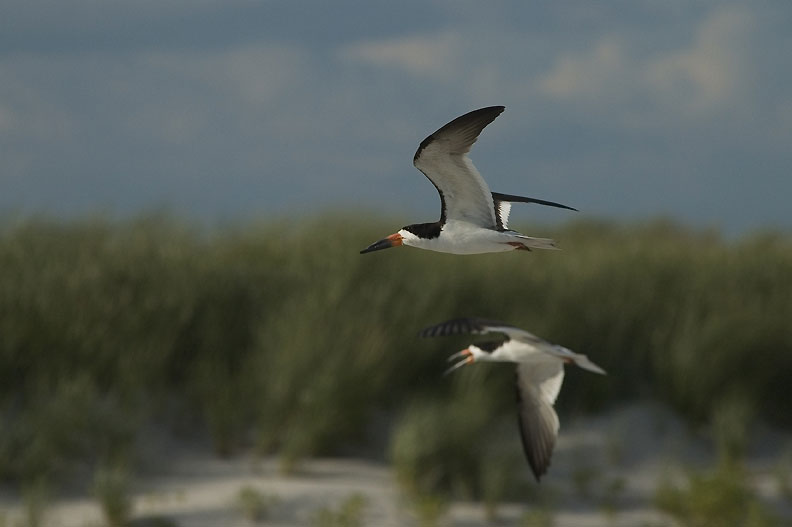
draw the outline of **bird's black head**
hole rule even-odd
[[[410,232],[420,238],[427,239],[431,239],[439,237],[442,227],[442,222],[432,222],[430,223],[425,223],[413,224],[403,227],[403,230]]]
[[[491,341],[476,343],[476,347],[488,353],[492,352],[499,347],[506,341],[501,340],[499,341]]]

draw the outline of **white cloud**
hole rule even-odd
[[[691,46],[657,58],[648,65],[645,71],[646,78],[656,95],[668,103],[680,105],[683,110],[704,111],[732,102],[741,95],[750,59],[747,43],[750,39],[753,28],[753,17],[746,11],[731,6],[714,13],[702,23]]]
[[[429,77],[439,79],[444,79],[454,74],[459,61],[459,55],[463,40],[455,33],[446,32],[432,35],[417,35],[386,40],[371,41],[358,43],[342,48],[340,52],[340,57],[345,60],[364,63],[382,67],[396,67],[408,73],[421,77]]]
[[[221,92],[229,92],[238,97],[242,97],[245,102],[258,105],[270,103],[303,82],[308,68],[305,53],[297,47],[279,44],[259,43],[258,44],[213,51],[193,50],[154,52],[141,54],[139,61],[140,68],[147,68],[154,77],[158,74],[183,77],[184,79]]]
[[[622,91],[629,66],[623,46],[618,40],[609,37],[601,40],[591,50],[579,55],[564,55],[559,58],[549,72],[538,79],[538,85],[541,92],[551,97],[559,99],[588,99]]]
[[[205,216],[266,208],[289,210],[293,204],[335,204],[368,199],[380,204],[383,191],[408,207],[434,211],[436,194],[408,162],[419,140],[446,120],[473,107],[505,103],[509,111],[487,132],[475,156],[497,187],[505,191],[537,186],[537,195],[570,196],[570,201],[592,211],[614,212],[669,207],[683,182],[697,181],[698,187],[687,185],[688,205],[674,204],[675,210],[699,210],[697,200],[716,211],[729,199],[730,181],[745,181],[740,167],[750,166],[756,190],[775,200],[776,216],[788,218],[781,191],[772,187],[787,168],[792,121],[787,62],[792,40],[783,23],[790,10],[717,1],[698,3],[641,1],[626,10],[586,3],[533,5],[512,1],[492,6],[475,2],[431,4],[417,25],[406,24],[403,6],[378,15],[372,25],[353,2],[335,5],[323,23],[314,23],[302,8],[281,9],[275,25],[255,0],[230,0],[240,8],[227,11],[219,0],[177,1],[160,9],[153,0],[100,7],[98,0],[79,0],[68,9],[13,0],[18,13],[0,22],[14,37],[0,55],[0,177],[15,177],[16,191],[0,192],[0,205],[63,210],[108,203],[131,209],[153,202],[172,203]],[[74,189],[70,202],[51,189]],[[617,200],[629,188],[629,205]],[[56,16],[39,16],[51,7]]]
[[[632,99],[644,101],[644,105],[664,113],[670,111],[683,116],[695,116],[714,111],[726,104],[733,104],[738,98],[751,95],[744,92],[748,89],[745,81],[751,60],[749,43],[754,29],[754,21],[749,12],[733,7],[726,7],[713,12],[699,24],[689,44],[666,51],[640,56],[630,50],[638,47],[622,37],[607,35],[595,42],[591,48],[581,52],[563,54],[556,59],[550,69],[537,80],[539,91],[548,97],[562,101],[587,103]]]
[[[31,141],[75,141],[79,135],[107,134],[109,128],[121,130],[133,136],[155,138],[169,144],[186,144],[215,123],[218,116],[236,113],[238,118],[263,114],[283,106],[283,101],[312,83],[306,53],[297,47],[264,42],[252,45],[213,50],[178,49],[161,51],[145,49],[119,55],[99,52],[55,55],[18,54],[0,57],[0,76],[10,80],[0,85],[0,141],[19,136]]]
[[[55,142],[69,138],[77,132],[77,118],[69,107],[61,104],[54,98],[52,92],[56,89],[48,81],[50,74],[57,75],[58,62],[33,58],[27,59],[13,58],[0,59],[0,76],[5,80],[0,85],[0,141],[13,138],[26,140],[39,139],[48,142]],[[40,71],[47,71],[43,76]]]
[[[11,132],[17,125],[15,115],[7,105],[0,105],[0,134],[6,134]]]

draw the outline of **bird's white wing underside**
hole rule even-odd
[[[564,364],[562,360],[548,355],[537,355],[535,359],[529,362],[522,362],[518,364],[518,376],[520,379],[520,385],[535,387],[540,391],[542,400],[551,405],[555,403],[557,397],[560,391],[564,376]]]
[[[504,106],[493,106],[472,111],[449,122],[422,141],[413,159],[414,165],[431,180],[440,193],[444,206],[445,219],[465,221],[487,228],[497,228],[492,193],[467,154],[484,128],[503,112]]]
[[[519,407],[519,418],[520,432],[524,451],[537,479],[547,471],[560,427],[558,418],[553,406],[562,385],[564,373],[563,364],[560,360],[553,358],[529,363],[520,363],[517,368],[517,384]]]
[[[496,228],[493,200],[490,189],[466,154],[450,153],[446,142],[441,139],[437,139],[427,146],[414,165],[431,180],[442,194],[446,208],[446,219],[466,221],[487,228]]]

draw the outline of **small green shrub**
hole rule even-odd
[[[580,454],[576,454],[575,464],[571,474],[573,486],[577,496],[582,499],[591,499],[594,494],[594,488],[599,482],[603,474],[602,468],[594,464],[587,458]]]
[[[490,523],[496,523],[498,519],[498,505],[504,501],[510,499],[520,498],[520,491],[525,485],[524,480],[519,477],[526,474],[526,462],[521,453],[516,447],[516,442],[507,442],[494,440],[487,445],[486,451],[480,453],[482,460],[478,485],[481,490],[481,497],[484,503],[486,519]],[[501,433],[499,437],[512,437],[505,433]],[[516,434],[515,430],[510,430],[511,434]]]
[[[249,521],[253,523],[261,522],[267,520],[270,516],[272,507],[278,504],[280,500],[277,496],[263,493],[255,487],[247,484],[238,490],[235,500],[235,504],[245,518]]]
[[[107,527],[125,527],[129,522],[132,511],[132,502],[129,495],[130,491],[130,476],[127,468],[123,465],[101,466],[96,469],[94,476],[93,491],[100,504]]]
[[[556,524],[553,511],[548,507],[540,506],[538,507],[533,507],[522,515],[520,522],[521,527],[554,527]]]
[[[459,373],[456,379],[449,379],[453,384],[448,398],[418,399],[409,407],[397,424],[392,435],[390,453],[397,479],[408,495],[451,495],[463,499],[481,498],[485,487],[491,501],[497,499],[505,484],[500,478],[511,480],[514,468],[511,458],[502,455],[502,441],[494,439],[501,437],[499,425],[502,419],[497,410],[497,399],[488,394],[497,393],[497,388],[487,388],[497,383],[488,383],[484,380],[490,373],[484,365]],[[510,436],[517,436],[516,428]],[[488,460],[496,465],[487,466]]]
[[[716,527],[727,525],[738,527],[768,527],[776,525],[776,520],[755,494],[749,486],[743,469],[737,465],[722,463],[715,471],[703,472],[690,472],[685,486],[679,487],[666,480],[660,482],[655,492],[655,505],[661,510],[668,513],[683,525],[690,527]]]
[[[754,413],[751,403],[746,398],[732,395],[726,398],[714,407],[711,422],[712,433],[721,462],[728,463],[737,462],[742,459],[748,444],[751,421]]]
[[[616,515],[620,508],[620,500],[626,487],[626,480],[620,477],[616,477],[611,479],[604,487],[601,499],[600,505],[603,511],[607,516],[612,517]]]
[[[38,478],[24,485],[22,494],[24,504],[25,522],[25,527],[42,527],[46,524],[47,506],[50,496],[50,483],[44,478]]]
[[[363,527],[363,516],[367,503],[366,497],[361,494],[357,493],[349,496],[335,509],[328,507],[324,507],[316,511],[311,520],[311,524],[315,527]]]
[[[776,464],[774,469],[774,473],[779,494],[788,501],[792,503],[792,447],[787,447]]]
[[[421,494],[423,495],[414,496],[409,499],[411,509],[417,521],[418,527],[439,527],[443,518],[447,513],[450,504],[446,497],[436,494]]]
[[[136,518],[133,523],[134,527],[180,527],[179,523],[175,519],[164,516],[155,515],[153,516],[148,516],[140,518]]]

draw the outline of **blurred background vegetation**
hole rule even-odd
[[[271,222],[206,230],[157,214],[128,221],[27,219],[3,222],[0,243],[0,479],[21,488],[51,486],[81,474],[134,465],[141,436],[154,426],[178,437],[209,436],[217,455],[231,455],[243,448],[279,456],[286,471],[309,456],[351,454],[391,459],[404,488],[483,498],[504,493],[521,464],[520,448],[491,450],[483,457],[474,444],[515,441],[513,367],[477,367],[443,379],[446,357],[469,343],[471,338],[419,339],[420,328],[456,316],[479,316],[507,321],[586,355],[609,371],[606,378],[571,369],[557,405],[563,418],[647,397],[665,402],[691,423],[719,423],[723,400],[746,415],[786,429],[792,425],[792,399],[787,394],[792,371],[792,236],[770,231],[725,241],[716,231],[694,231],[663,220],[629,226],[588,219],[549,229],[523,229],[556,238],[563,250],[459,257],[404,248],[362,256],[357,252],[399,224],[382,218],[364,226],[349,217],[328,215],[294,224]]]

